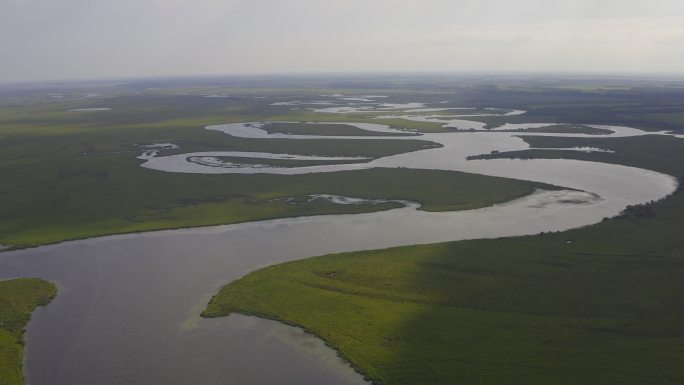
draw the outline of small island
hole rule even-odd
[[[39,279],[29,278],[0,281],[0,384],[12,384],[19,385],[24,384],[23,372],[24,342],[23,338],[26,326],[30,320],[32,312],[39,306],[44,306],[51,302],[57,293],[57,287],[52,283]]]

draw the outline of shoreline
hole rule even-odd
[[[305,215],[274,217],[258,220],[201,225],[172,227],[137,231],[127,231],[62,240],[50,243],[22,246],[4,245],[0,245],[0,258],[8,253],[35,249],[43,247],[55,246],[80,242],[99,241],[115,238],[129,238],[157,233],[161,234],[169,232],[215,228],[217,229],[229,226],[254,224],[252,225],[268,224],[268,222],[283,220],[308,218],[335,215],[347,215],[368,214],[408,208],[412,205],[400,203],[403,206],[386,209],[377,209],[360,212],[336,212],[313,215]],[[527,194],[514,197],[498,202],[494,202],[485,206],[475,206],[458,210],[423,210],[424,204],[418,201],[412,201],[399,198],[382,198],[388,203],[400,204],[399,201],[409,202],[416,205],[415,210],[427,212],[454,212],[481,209],[509,202],[532,195],[541,186],[534,186],[535,184],[547,187],[547,191],[569,190],[580,191],[571,188],[549,185],[542,183],[530,181],[521,181],[524,182],[529,182],[531,189]],[[350,205],[338,204],[342,207]],[[453,171],[459,173],[465,173],[458,171]],[[374,205],[368,205],[370,208]]]

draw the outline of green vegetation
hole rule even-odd
[[[321,337],[376,384],[629,384],[680,384],[684,382],[684,307],[682,303],[684,264],[684,194],[680,191],[658,203],[629,208],[624,215],[593,226],[559,233],[489,240],[477,240],[323,256],[265,268],[227,285],[212,300],[203,314],[210,318],[236,312],[275,319],[301,327]],[[556,147],[597,146],[615,149],[616,153],[569,154],[577,157],[646,167],[684,179],[684,141],[670,137],[653,136],[644,138],[532,138]]]
[[[558,119],[553,116],[541,116],[537,115],[531,118],[527,113],[523,115],[507,116],[494,116],[472,117],[463,117],[458,120],[467,120],[485,123],[484,129],[492,130],[507,123],[517,124],[526,123],[549,123],[549,127],[559,126]]]
[[[521,128],[513,130],[498,130],[496,128],[505,123],[525,123],[523,122],[510,122],[508,117],[482,117],[482,119],[476,118],[464,118],[464,120],[469,120],[486,122],[490,122],[484,127],[491,132],[511,132],[534,133],[548,133],[561,134],[565,133],[597,135],[610,135],[613,131],[606,129],[591,127],[586,125],[558,124],[549,124],[548,126],[528,128]],[[540,121],[535,121],[536,123]]]
[[[384,124],[392,127],[400,129],[411,130],[428,133],[435,132],[437,133],[442,132],[447,132],[451,130],[444,128],[442,123],[432,122],[418,122],[410,121],[405,119],[397,118],[383,118],[381,119],[373,119],[372,122],[380,124]]]
[[[582,125],[550,125],[550,126],[522,129],[516,130],[518,131],[536,133],[574,133],[579,134],[602,135],[607,135],[613,132],[610,130],[598,128]]]
[[[386,124],[400,129],[434,132],[448,131],[438,122],[410,122],[391,112],[328,114],[272,104],[279,101],[320,100],[322,94],[381,94],[388,103],[426,102],[428,106],[516,109],[529,111],[525,115],[463,118],[481,121],[491,128],[507,123],[548,122],[544,132],[578,131],[558,124],[622,124],[653,130],[684,128],[683,82],[661,79],[554,79],[453,76],[402,77],[314,78],[147,80],[125,84],[38,87],[10,86],[0,88],[0,179],[7,182],[0,185],[0,244],[23,247],[97,235],[218,224],[305,215],[366,212],[396,207],[395,203],[343,206],[305,198],[312,194],[333,194],[365,198],[405,199],[421,202],[425,210],[454,210],[480,207],[522,196],[540,186],[530,183],[440,171],[384,169],[300,176],[168,174],[139,168],[140,145],[174,142],[180,149],[160,151],[160,155],[202,151],[255,151],[312,155],[381,157],[435,146],[422,140],[261,140],[237,138],[202,128],[211,124],[254,121],[302,121],[331,123],[312,126],[271,124],[277,130],[303,134],[320,129],[337,134],[359,131],[333,123],[362,122]],[[375,382],[389,384],[678,384],[684,382],[680,363],[684,358],[684,312],[682,300],[684,194],[677,194],[664,202],[628,208],[623,216],[591,227],[562,233],[494,240],[480,240],[319,257],[267,268],[228,285],[212,301],[204,315],[217,316],[238,312],[274,318],[301,326],[323,338]],[[585,153],[543,150],[493,154],[482,157],[568,157],[646,167],[684,178],[684,150],[674,138],[653,137],[641,138],[525,138],[536,147],[597,147],[613,149],[615,153]],[[86,113],[67,110],[108,106],[112,110]],[[26,292],[13,291],[7,296],[16,304]],[[583,133],[599,134],[603,132],[582,126]],[[9,307],[0,302],[0,318]],[[293,205],[281,198],[307,203]]]
[[[181,148],[159,151],[163,155],[200,151],[256,151],[312,155],[380,157],[435,147],[435,143],[419,140],[304,140],[236,138],[202,128],[208,124],[261,120],[268,112],[261,99],[243,98],[225,100],[192,96],[113,95],[99,100],[65,98],[57,101],[32,96],[24,102],[0,108],[0,179],[11,182],[0,185],[0,245],[26,247],[72,239],[118,233],[221,224],[283,217],[382,210],[397,206],[393,204],[377,205],[343,206],[325,202],[290,205],[273,199],[325,193],[362,197],[395,196],[418,201],[427,201],[427,193],[400,183],[406,170],[345,173],[340,180],[350,185],[339,187],[332,175],[309,175],[288,179],[282,176],[214,175],[171,174],[141,168],[136,157],[144,150],[139,146],[155,143],[175,143]],[[109,111],[81,113],[67,110],[104,105],[113,109]],[[523,193],[528,188],[521,184],[511,190],[504,187],[501,199]],[[438,176],[417,176],[416,182],[438,185]],[[381,173],[398,180],[383,185]],[[461,198],[443,200],[456,204]]]
[[[310,160],[288,159],[253,158],[241,157],[236,157],[220,156],[218,157],[213,157],[225,162],[246,165],[266,165],[276,167],[301,167],[323,165],[345,164],[349,164],[367,162],[372,159],[371,158],[354,160]]]
[[[426,210],[447,210],[480,207],[526,195],[536,186],[532,183],[450,172],[401,169],[380,169],[290,176],[276,175],[210,175],[163,173],[140,168],[136,160],[125,154],[101,154],[89,156],[87,163],[76,157],[64,161],[12,173],[14,184],[4,186],[0,208],[0,245],[30,246],[86,237],[117,233],[232,223],[275,218],[341,213],[352,213],[376,211],[397,207],[394,203],[371,205],[338,205],[324,201],[315,201],[299,205],[292,205],[277,198],[299,197],[315,194],[331,194],[354,197],[402,199],[420,202]]]
[[[684,140],[669,136],[653,135],[646,136],[615,138],[579,138],[532,136],[521,136],[534,149],[486,154],[472,157],[472,159],[515,158],[525,159],[536,158],[556,159],[561,158],[613,163],[659,171],[678,177],[684,176]],[[574,148],[576,147],[584,147],[606,149],[614,152],[591,152],[587,153],[578,151],[546,150],[542,148]]]
[[[406,113],[399,114],[390,112],[383,112],[382,114],[374,113],[329,114],[315,113],[313,112],[293,111],[283,115],[273,115],[269,116],[264,120],[271,121],[280,121],[284,120],[326,122],[360,122],[382,124],[398,129],[405,130],[409,132],[413,131],[426,132],[447,132],[451,130],[444,128],[442,123],[434,122],[415,122],[397,117]],[[377,117],[382,115],[382,119]]]
[[[270,105],[275,101],[283,101],[283,90],[224,90],[228,97],[210,98],[197,95],[182,95],[146,83],[140,90],[126,88],[97,90],[102,96],[87,99],[78,93],[62,92],[64,96],[56,99],[45,96],[44,91],[23,91],[13,94],[12,99],[3,99],[0,91],[0,178],[10,182],[0,187],[0,244],[16,247],[32,246],[72,239],[118,233],[233,223],[274,218],[339,213],[355,213],[389,209],[397,204],[345,206],[319,200],[292,206],[279,198],[293,197],[299,200],[311,194],[333,194],[365,198],[390,198],[418,201],[428,210],[446,210],[479,207],[521,196],[529,192],[533,184],[487,179],[472,180],[462,174],[403,170],[376,170],[290,177],[269,175],[197,175],[164,173],[141,168],[136,157],[143,151],[139,146],[155,143],[174,143],[181,148],[161,150],[159,156],[200,151],[255,151],[309,155],[380,157],[435,147],[434,143],[418,139],[304,140],[235,138],[216,131],[204,130],[205,125],[234,122],[261,121],[368,122],[427,131],[444,131],[438,123],[420,123],[399,119],[375,119],[376,114],[324,114]],[[276,130],[301,133],[322,129],[337,134],[358,134],[356,127],[337,124],[299,125],[272,123]],[[402,103],[416,100],[438,102],[445,100],[445,94],[410,90],[393,90],[393,102]],[[292,88],[290,98],[301,99],[334,92],[310,91]],[[109,111],[73,112],[71,108],[110,107]],[[209,89],[198,87],[193,92],[212,94]],[[291,166],[286,160],[268,164]]]
[[[374,132],[361,129],[353,126],[342,124],[338,124],[284,123],[268,123],[263,129],[272,133],[280,133],[298,135],[317,135],[340,136],[406,136],[408,134]]]
[[[24,340],[23,342],[24,328],[28,324],[35,307],[47,305],[55,296],[58,290],[54,284],[38,279],[15,279],[6,281],[0,281],[0,384],[15,385],[20,385],[24,383],[23,378]]]

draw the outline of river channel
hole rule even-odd
[[[257,318],[234,315],[220,319],[203,319],[198,316],[211,296],[223,285],[261,267],[321,254],[466,239],[502,237],[568,229],[591,224],[619,213],[626,205],[659,199],[676,189],[675,179],[653,171],[608,164],[569,160],[465,160],[468,155],[528,148],[515,132],[459,132],[422,135],[418,138],[438,143],[443,146],[359,163],[287,168],[214,167],[188,161],[189,154],[167,156],[146,155],[143,166],[158,172],[201,172],[205,173],[252,172],[289,174],[361,169],[372,167],[397,167],[451,170],[537,181],[570,188],[558,191],[539,191],[527,197],[481,209],[456,212],[434,213],[420,211],[416,205],[378,213],[292,218],[213,227],[110,236],[0,253],[0,279],[15,277],[41,277],[59,284],[59,294],[52,304],[36,311],[27,334],[26,376],[32,385],[267,384],[364,384],[364,380],[317,339],[296,328]],[[267,141],[269,137],[253,125],[231,126],[242,135],[257,135]],[[614,136],[643,135],[642,131],[614,126]],[[192,156],[236,156],[230,153],[199,153]],[[231,134],[230,127],[210,127]],[[417,137],[391,137],[397,140]]]

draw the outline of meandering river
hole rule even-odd
[[[143,167],[168,172],[264,172],[286,174],[339,171],[375,167],[398,167],[452,170],[538,181],[580,190],[542,191],[520,199],[477,210],[433,214],[417,210],[415,205],[379,213],[293,218],[214,227],[101,237],[24,250],[0,253],[0,277],[40,277],[59,283],[60,294],[51,305],[37,310],[29,327],[26,368],[28,379],[32,385],[265,384],[361,384],[365,381],[318,340],[293,327],[241,315],[209,320],[199,318],[202,308],[222,285],[262,266],[328,253],[464,239],[521,235],[588,225],[619,213],[625,206],[661,198],[676,189],[675,179],[656,172],[616,165],[568,160],[464,160],[468,155],[528,148],[513,132],[424,134],[421,139],[441,143],[442,147],[382,158],[365,163],[289,168],[224,167],[189,161],[189,154],[160,157],[148,154]],[[229,134],[270,138],[255,124],[209,127]],[[614,135],[642,135],[641,130],[613,127]],[[229,153],[200,154],[191,156],[237,156]]]

